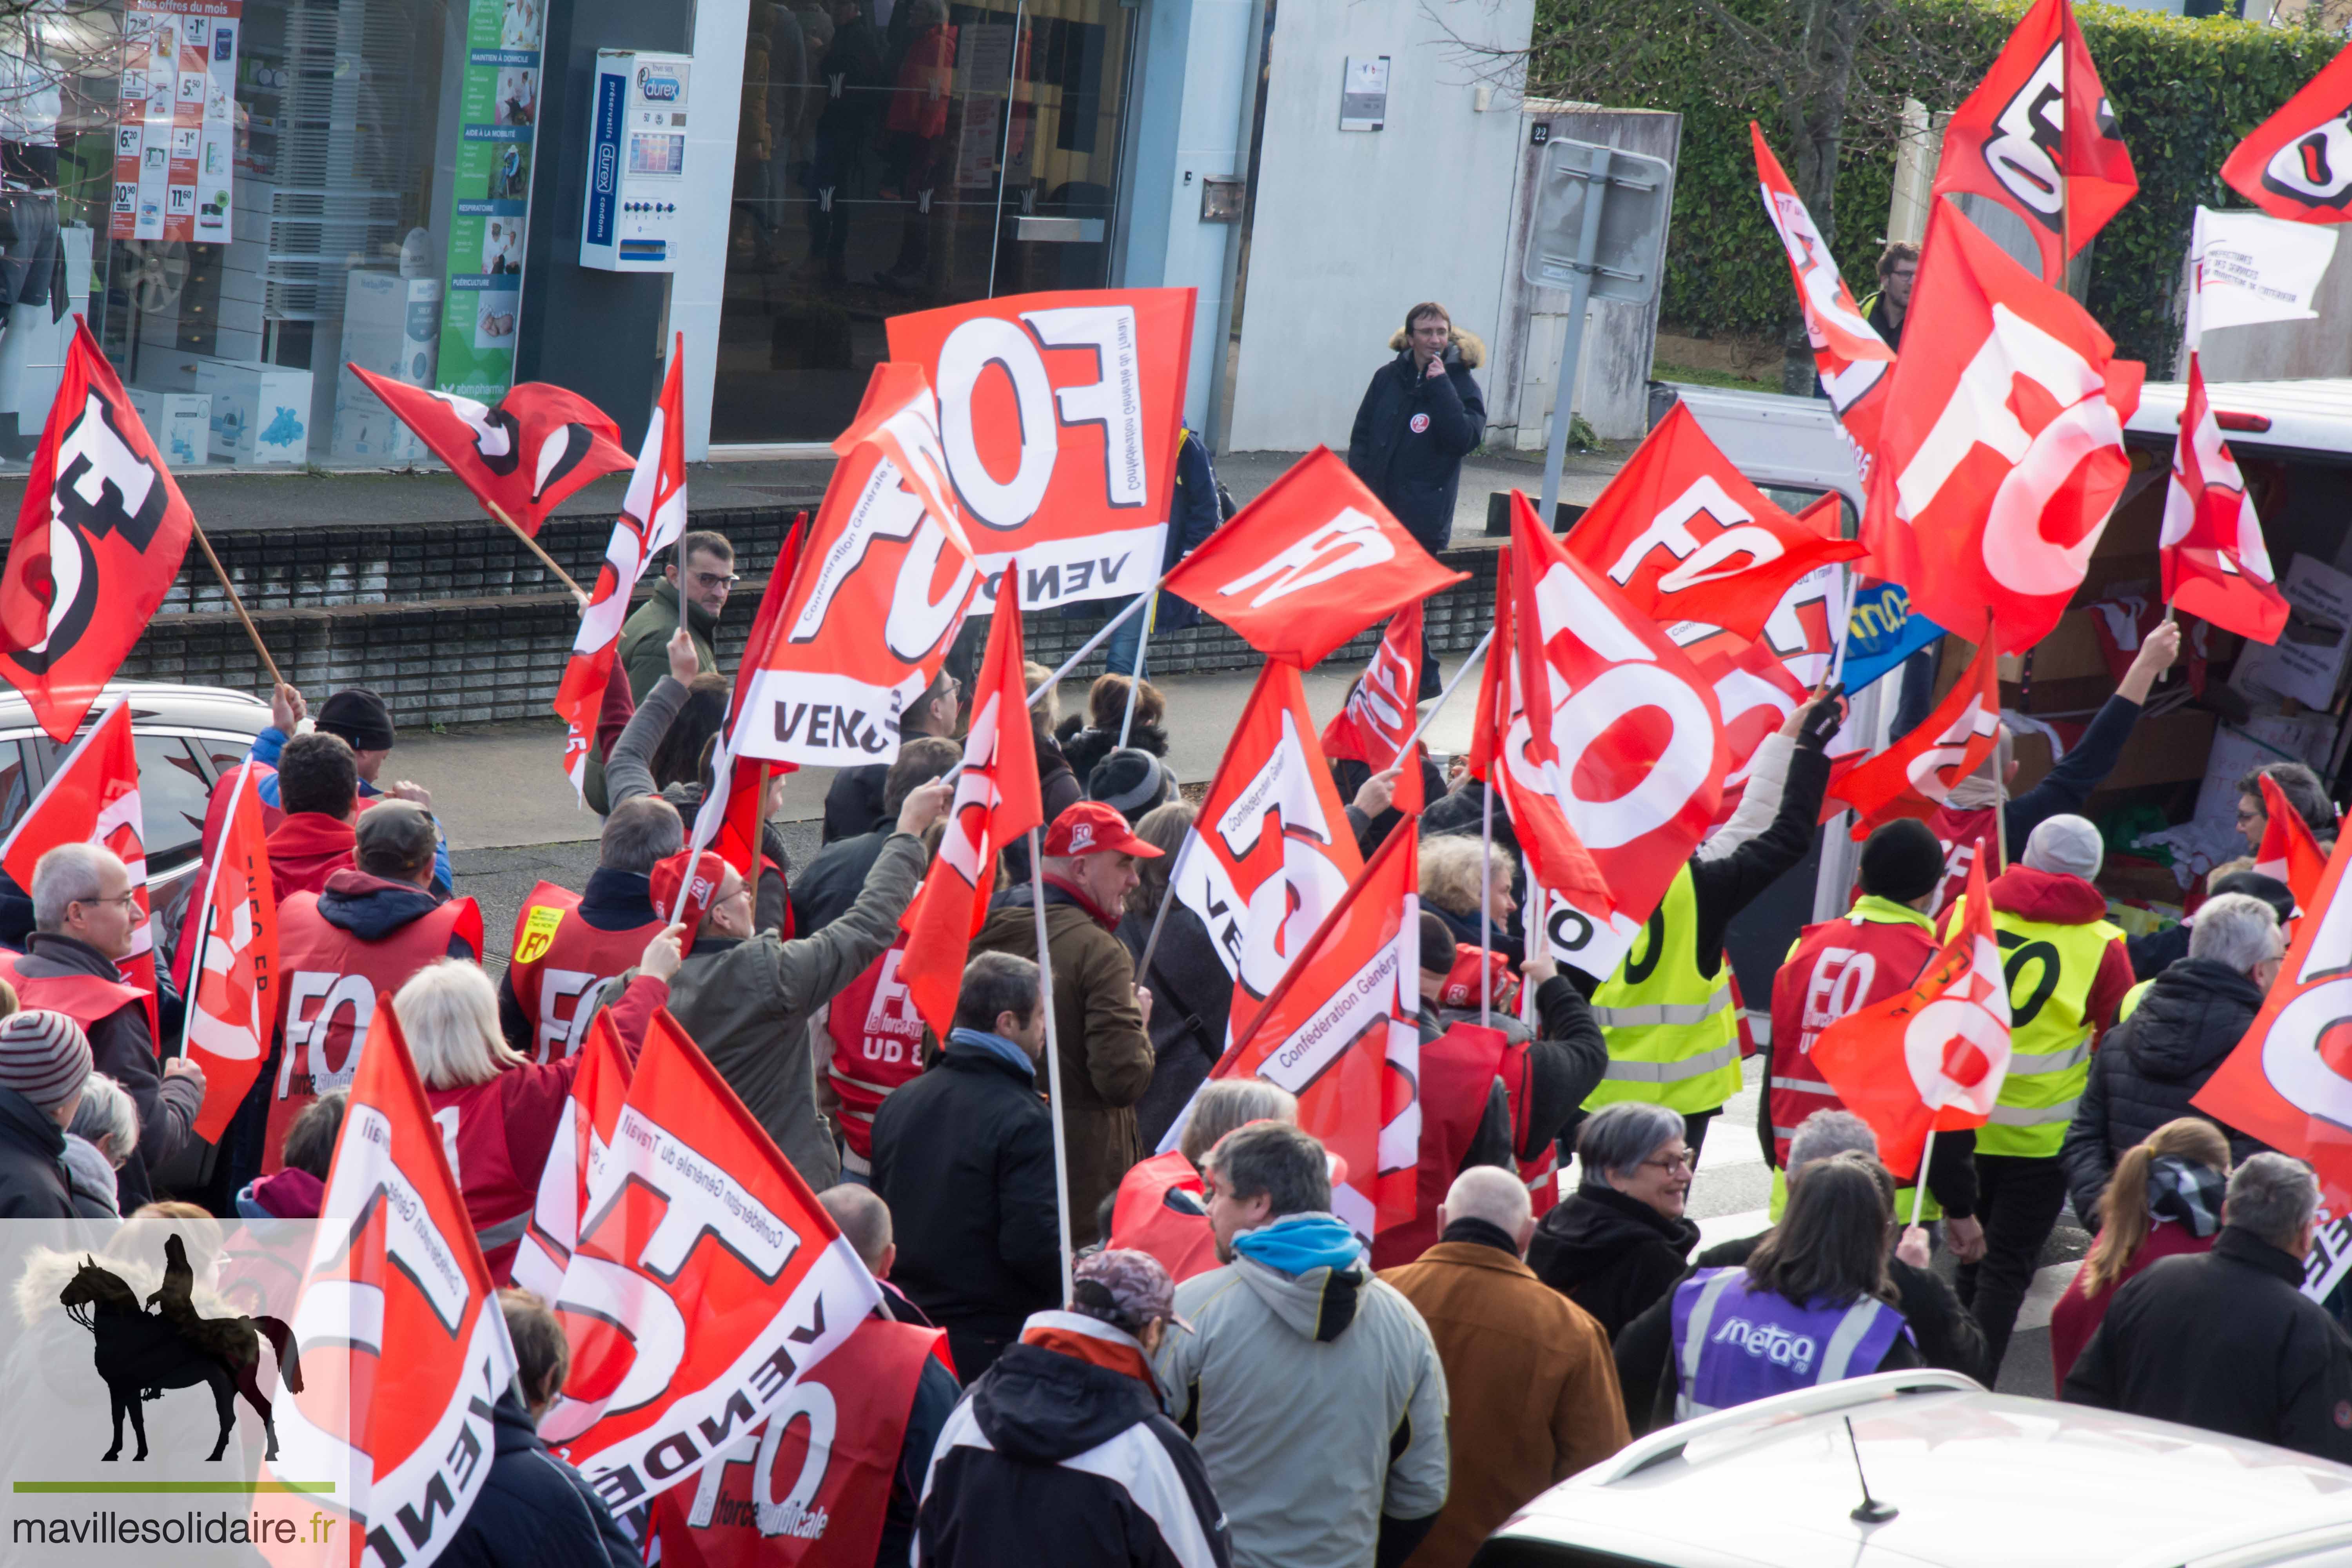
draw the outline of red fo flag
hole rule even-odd
[[[534,1208],[512,1264],[513,1282],[551,1302],[560,1293],[591,1189],[611,1147],[632,1077],[631,1066],[608,1010],[599,1010],[590,1024],[570,1094],[539,1184]]]
[[[1685,405],[1677,402],[1568,535],[1568,552],[1607,576],[1630,607],[1655,622],[1694,621],[1716,625],[1744,637],[1756,637],[1787,590],[1817,566],[1857,558],[1864,547],[1837,537],[1835,508],[1809,510],[1803,520],[1789,515],[1748,482],[1711,441]]]
[[[923,1019],[943,1041],[950,1029],[970,941],[986,917],[998,852],[1044,821],[1033,736],[1028,717],[1018,584],[999,595],[983,660],[974,685],[963,763],[940,847],[899,924],[906,939],[898,974]]]
[[[1401,609],[1391,620],[1366,670],[1350,690],[1345,708],[1326,725],[1320,741],[1327,758],[1360,760],[1377,773],[1396,765],[1416,725],[1423,618],[1423,605],[1418,601]],[[1425,807],[1424,784],[1417,756],[1398,774],[1393,805],[1402,814],[1416,816]]]
[[[74,339],[30,469],[0,585],[0,675],[26,697],[42,730],[60,744],[68,742],[148,624],[177,576],[194,526],[193,514],[83,319],[78,316]]]
[[[583,790],[588,751],[593,742],[606,688],[613,675],[618,636],[630,612],[633,589],[653,555],[675,543],[685,531],[687,513],[682,379],[683,345],[681,333],[593,593],[583,611],[581,625],[553,707],[567,722],[563,765],[577,792]]]
[[[1844,803],[1856,813],[1851,837],[1858,842],[1882,823],[1901,817],[1927,818],[1946,803],[1953,787],[1980,765],[1997,744],[2000,724],[1997,650],[1989,639],[1979,646],[1975,658],[1932,713],[1900,742],[1872,756],[1830,785],[1823,806],[1824,822]]]
[[[302,1494],[285,1516],[300,1521],[316,1507],[335,1507],[345,1519],[308,1561],[357,1562],[362,1542],[380,1564],[427,1564],[452,1542],[489,1473],[494,1407],[518,1372],[493,1282],[389,997],[380,1004],[354,1078],[295,1313],[300,1377],[289,1372],[275,1409],[282,1451],[261,1473],[297,1481],[337,1480],[332,1499]],[[303,1542],[320,1539],[305,1522],[296,1524]]]
[[[31,889],[37,863],[50,849],[63,844],[96,844],[114,853],[127,868],[136,907],[131,951],[118,964],[123,982],[145,993],[151,1037],[160,1056],[163,1047],[157,1024],[156,975],[137,758],[127,698],[118,698],[58,765],[0,848],[0,864],[21,889]]]
[[[1395,520],[1339,458],[1319,446],[1244,508],[1167,576],[1163,587],[1228,626],[1267,657],[1307,669],[1374,622],[1468,578],[1438,563]]]
[[[1947,626],[1974,626],[1990,606],[2000,649],[2018,651],[2049,634],[2074,592],[2130,472],[2121,426],[2137,407],[2144,366],[2113,358],[2114,343],[2078,304],[2022,269],[1948,203],[1939,203],[1931,217],[1903,352],[1892,378],[1863,529],[1878,576],[1906,585],[1912,609]]]
[[[494,408],[463,396],[396,383],[353,364],[348,366],[465,484],[489,514],[534,536],[551,511],[570,495],[604,475],[633,467],[615,424],[590,401],[562,387],[534,382],[515,385]],[[646,518],[662,496],[642,497],[634,480],[629,498],[647,503]],[[650,446],[666,421],[658,412],[647,436]],[[679,374],[674,356],[670,377]],[[683,510],[681,469],[679,511]]]
[[[2327,858],[2306,823],[2292,805],[2274,778],[2265,772],[2258,778],[2265,810],[2265,829],[2252,869],[2286,884],[2298,905],[2306,912],[2316,907],[2320,886],[2327,868]]]
[[[1972,865],[1962,916],[1946,943],[1908,991],[1839,1020],[1822,1032],[1811,1047],[1811,1060],[1847,1109],[1863,1118],[1877,1135],[1881,1160],[1896,1177],[1907,1181],[1916,1176],[1928,1131],[1955,1131],[1983,1125],[1990,1116],[2009,1067],[2011,1051],[2010,995],[1996,942],[1982,864]]]
[[[1262,671],[1171,873],[1177,897],[1203,921],[1217,952],[1235,979],[1227,1040],[1236,1039],[1364,866],[1313,727],[1298,671],[1286,662],[1270,661]]]
[[[840,458],[803,550],[809,569],[796,572],[767,646],[755,661],[748,648],[737,679],[744,693],[732,736],[735,757],[835,767],[889,762],[898,754],[900,715],[938,677],[976,589],[978,573],[940,443],[937,406],[920,369],[887,362],[877,367],[856,417],[832,447]]]
[[[2265,213],[2281,220],[2336,224],[2352,216],[2352,46],[2347,46],[2315,77],[2235,147],[2221,168],[2221,178]]]
[[[2352,1022],[2352,891],[2343,887],[2347,862],[2352,859],[2352,834],[2341,836],[2317,890],[2304,905],[2280,973],[2242,1042],[2191,1100],[2193,1108],[2270,1147],[2309,1163],[2320,1180],[2324,1210],[2339,1217],[2352,1209],[2352,1065],[2342,1046]]]
[[[2209,403],[2197,353],[2192,352],[2160,536],[2164,597],[2178,609],[2261,643],[2274,644],[2285,626],[2290,606],[2277,586],[2255,506]]]
[[[772,776],[798,771],[797,764],[738,757],[732,763],[730,787],[713,843],[715,849],[748,880],[756,881],[763,852],[761,830],[768,815],[768,788]],[[772,569],[751,627],[746,661],[757,665],[758,653],[768,646],[797,567],[807,519],[804,511],[796,518]],[[730,689],[729,721],[730,732],[740,711],[745,686],[740,679]],[[786,908],[783,935],[793,935],[790,908]]]
[[[1417,835],[1391,833],[1292,963],[1271,995],[1213,1068],[1212,1077],[1258,1076],[1292,1092],[1299,1100],[1298,1124],[1345,1162],[1347,1176],[1332,1189],[1333,1212],[1369,1244],[1377,1232],[1413,1218],[1420,1142],[1419,921]]]
[[[791,1398],[802,1371],[829,1354],[880,1300],[878,1289],[807,1185],[667,1011],[654,1016],[606,1159],[590,1184],[577,1244],[553,1304],[567,1331],[572,1359],[562,1395],[540,1424],[541,1434],[617,1510],[628,1510],[687,1479]]]
[[[1868,321],[1842,276],[1825,241],[1755,121],[1750,121],[1751,139],[1765,207],[1787,254],[1822,385],[1844,430],[1859,450],[1865,479],[1884,410],[1886,376],[1896,356]]]
[[[2014,212],[2032,232],[2042,258],[2041,279],[2054,287],[2062,285],[2066,264],[2139,189],[2132,163],[2073,10],[2072,0],[2037,0],[2017,26],[1982,83],[1956,110],[1947,126],[1933,197],[1971,192]],[[1916,321],[1934,321],[1915,294],[1912,314]]]
[[[1578,964],[1605,977],[1716,817],[1730,755],[1712,683],[1612,581],[1542,529],[1523,494],[1513,492],[1511,724],[1503,748],[1502,796],[1539,885],[1612,941],[1579,950]]]
[[[194,1131],[207,1142],[217,1142],[258,1074],[276,1026],[279,973],[277,909],[256,766],[248,758],[235,775],[227,819],[205,872],[199,921],[187,933],[202,944],[185,1011],[184,1052],[205,1069],[208,1091]]]

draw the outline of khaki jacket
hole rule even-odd
[[[1453,1458],[1451,1490],[1434,1529],[1409,1561],[1410,1568],[1464,1568],[1490,1531],[1549,1486],[1617,1452],[1630,1438],[1610,1343],[1590,1314],[1542,1283],[1520,1260],[1496,1247],[1473,1241],[1440,1241],[1415,1261],[1379,1275],[1417,1308],[1436,1346],[1452,1404],[1447,1421]]]

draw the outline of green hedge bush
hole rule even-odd
[[[2097,236],[2087,305],[2128,356],[2148,361],[2153,375],[2169,372],[2179,333],[2166,314],[2198,205],[2244,206],[2217,174],[2231,148],[2328,63],[2339,42],[2312,32],[2215,18],[2190,20],[2085,2],[2076,14],[2135,162],[2140,194]],[[1787,133],[1759,72],[1749,87],[1726,86],[1724,52],[1686,22],[1677,45],[1675,0],[1655,0],[1656,32],[1639,68],[1621,78],[1613,106],[1677,110],[1685,116],[1662,314],[1666,322],[1717,334],[1777,333],[1795,310],[1790,278],[1759,198],[1745,122],[1754,117],[1792,169]],[[1883,139],[1859,152],[1849,142],[1837,182],[1834,250],[1857,298],[1872,288],[1874,260],[1889,216],[1895,154]],[[2024,0],[1902,0],[1911,27],[1987,68],[2026,7]],[[1536,37],[1572,41],[1582,6],[1578,0],[1538,0]],[[1941,111],[1957,107],[1950,91],[1926,82],[1894,84]],[[1532,62],[1535,89],[1559,76],[1566,44]],[[1768,27],[1780,8],[1776,0],[1734,0],[1743,13]]]

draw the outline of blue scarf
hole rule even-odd
[[[963,1027],[957,1027],[950,1030],[949,1044],[967,1047],[992,1056],[1017,1068],[1024,1076],[1034,1081],[1035,1065],[1026,1051],[1017,1043],[997,1034]]]
[[[1344,1271],[1362,1256],[1362,1245],[1348,1226],[1328,1213],[1302,1213],[1281,1217],[1265,1226],[1234,1236],[1233,1249],[1262,1264],[1295,1278],[1319,1268]]]

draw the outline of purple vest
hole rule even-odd
[[[1673,1352],[1681,1381],[1675,1416],[1678,1421],[1804,1388],[1874,1373],[1906,1324],[1897,1309],[1867,1296],[1846,1307],[1801,1307],[1775,1292],[1751,1289],[1744,1268],[1702,1269],[1676,1288],[1672,1309]]]

